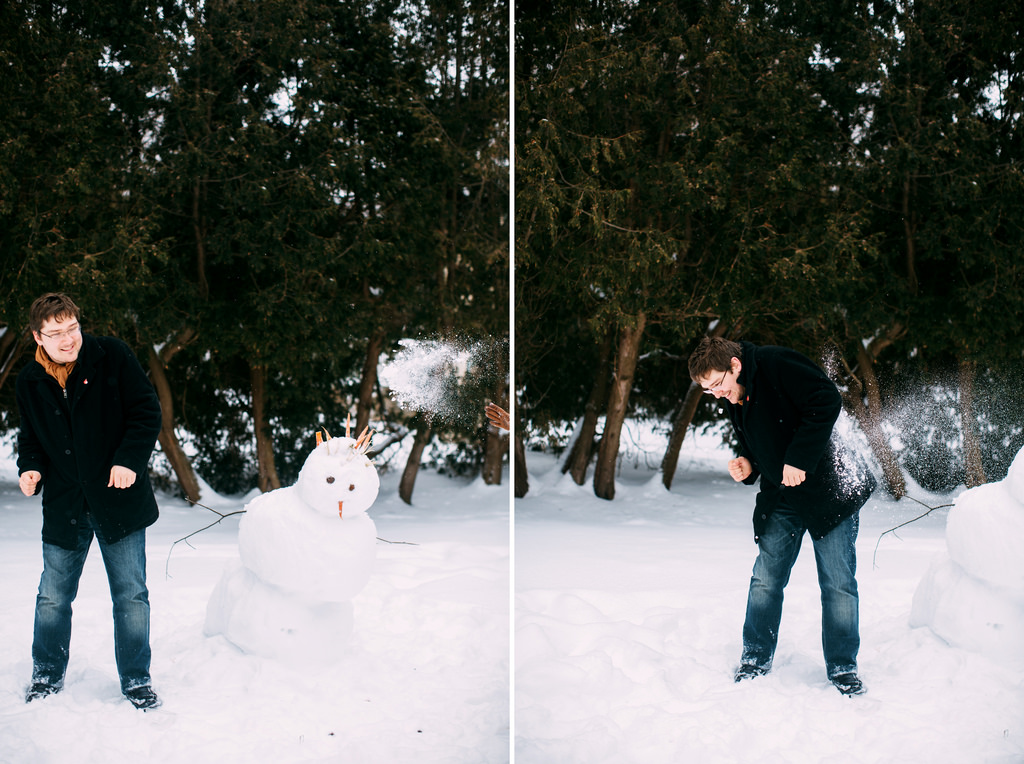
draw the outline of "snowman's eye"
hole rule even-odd
[[[349,489],[350,491],[354,491],[355,490],[355,486],[354,484],[350,484]]]
[[[328,484],[332,484],[335,482],[335,478],[333,476],[329,476],[325,479]]]

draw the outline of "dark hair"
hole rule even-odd
[[[732,357],[742,359],[742,349],[739,343],[720,337],[703,337],[691,354],[688,361],[689,372],[692,380],[696,382],[701,379],[705,379],[711,372],[721,372],[730,370]]]
[[[62,293],[48,293],[36,299],[32,304],[29,311],[29,326],[32,331],[37,333],[41,331],[42,326],[47,320],[65,317],[80,320],[80,310],[71,298]]]

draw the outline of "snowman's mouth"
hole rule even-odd
[[[338,508],[339,518],[343,518],[342,511],[343,505],[343,501],[339,501],[338,504]]]

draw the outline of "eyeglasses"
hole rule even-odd
[[[703,392],[707,394],[713,394],[717,391],[721,390],[725,384],[727,376],[730,372],[726,370],[718,383],[709,387],[710,388],[704,388]]]
[[[81,328],[79,324],[76,324],[71,327],[63,331],[51,333],[47,333],[40,331],[39,334],[51,340],[61,340],[67,337],[76,335],[80,333]]]

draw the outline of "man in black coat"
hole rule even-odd
[[[846,696],[865,692],[856,670],[859,647],[859,611],[855,548],[860,510],[875,487],[874,478],[855,454],[843,448],[832,433],[842,407],[839,392],[821,369],[801,353],[785,348],[733,342],[722,338],[704,338],[689,359],[690,377],[708,393],[725,400],[742,452],[727,467],[734,480],[750,485],[761,479],[753,517],[754,537],[759,549],[749,587],[741,663],[735,675],[736,681],[763,675],[771,669],[781,620],[783,593],[806,531],[810,533],[814,547],[823,610],[822,639],[828,679]]]
[[[137,707],[146,710],[160,704],[150,684],[150,608],[146,583],[145,529],[157,520],[158,510],[148,475],[148,462],[161,426],[161,412],[157,395],[130,348],[118,339],[82,334],[79,309],[67,295],[51,293],[38,298],[30,308],[30,326],[38,346],[35,357],[18,376],[16,390],[21,420],[18,442],[19,486],[27,497],[42,492],[43,571],[36,601],[32,654],[34,675],[25,699],[29,702],[62,690],[69,655],[72,603],[93,536],[97,537],[113,599],[115,654],[123,694]]]

